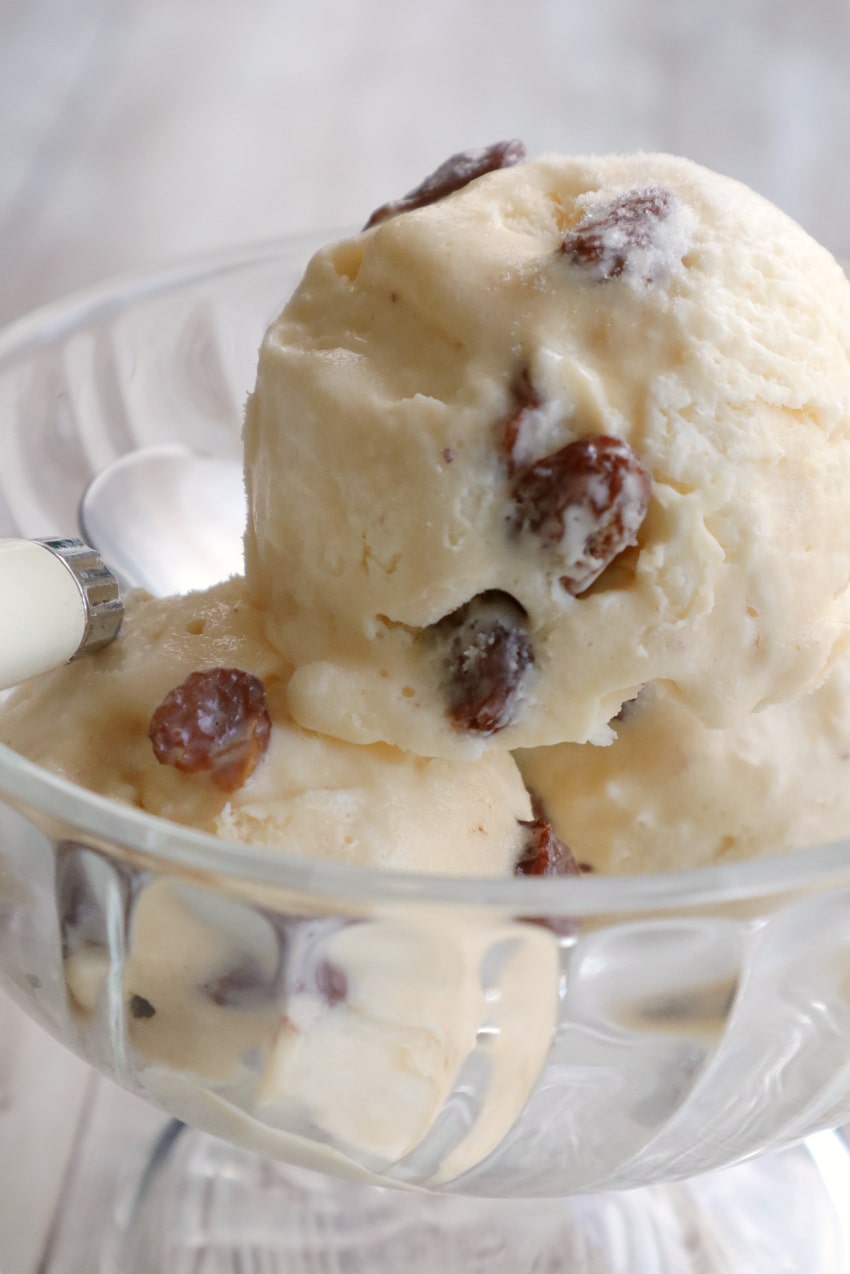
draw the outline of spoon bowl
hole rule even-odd
[[[238,461],[202,455],[179,443],[143,447],[126,454],[101,470],[84,490],[79,507],[79,520],[83,538],[100,552],[124,587],[140,587],[159,597],[209,587],[242,570],[246,505],[241,465]]]

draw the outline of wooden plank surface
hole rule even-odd
[[[0,993],[0,1144],[0,1269],[6,1274],[27,1274],[39,1268],[62,1194],[68,1165],[80,1132],[80,1117],[93,1074],[87,1066],[51,1040],[12,1003]]]
[[[137,6],[111,0],[5,0],[0,7],[0,99],[4,161],[0,168],[1,320],[108,274],[186,252],[316,227],[359,223],[373,206],[410,185],[451,150],[506,135],[522,136],[533,150],[665,149],[679,151],[743,178],[785,207],[835,250],[850,254],[850,5],[841,0],[604,0],[592,5],[573,0],[489,0],[486,9],[435,0],[425,6],[398,5],[395,0],[327,0],[308,7],[272,0],[149,0]]]
[[[784,206],[836,252],[850,257],[850,8],[845,0],[632,0],[490,0],[485,7],[438,0],[417,7],[390,0],[323,0],[311,6],[276,0],[2,0],[0,18],[0,322],[104,276],[192,251],[312,228],[356,224],[385,197],[402,192],[455,148],[506,136],[522,136],[533,150],[665,149],[682,152],[744,179]],[[88,1071],[0,996],[0,1269],[3,1274],[94,1274],[92,1199],[103,1199],[120,1148],[155,1131],[158,1120]],[[104,1127],[124,1129],[118,1149]]]

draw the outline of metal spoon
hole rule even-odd
[[[36,540],[0,539],[0,595],[6,599],[6,618],[0,621],[0,690],[108,644],[118,633],[124,611],[117,585],[142,587],[159,596],[208,587],[242,570],[242,536],[247,518],[240,463],[198,455],[180,444],[138,449],[106,467],[91,481],[80,502],[79,519],[86,544],[74,539]]]
[[[72,537],[35,540],[0,538],[0,598],[4,599],[0,619],[0,691],[58,665],[96,651],[109,644],[120,630],[124,611],[116,578],[95,551]]]
[[[118,459],[96,475],[83,494],[78,514],[84,540],[98,550],[125,587],[140,586],[159,597],[205,588],[243,570],[242,539],[246,522],[246,507],[241,462],[199,455],[183,445],[170,444],[141,448]]]

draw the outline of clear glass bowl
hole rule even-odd
[[[119,1082],[184,1121],[281,1160],[364,1180],[481,1196],[553,1196],[658,1183],[717,1168],[850,1120],[850,845],[842,844],[772,860],[648,878],[457,880],[342,867],[212,839],[85,793],[0,747],[0,982],[55,1036]],[[0,335],[0,535],[74,533],[79,496],[94,471],[135,446],[178,440],[211,455],[238,456],[241,414],[263,328],[288,295],[315,243],[305,240],[261,247],[126,281],[37,313]]]

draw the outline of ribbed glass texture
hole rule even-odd
[[[54,1035],[124,1085],[189,1123],[281,1159],[363,1179],[469,1194],[546,1196],[640,1185],[706,1171],[850,1119],[850,848],[839,845],[771,861],[642,879],[457,881],[346,868],[219,842],[81,792],[0,747],[0,980]],[[180,441],[211,455],[238,456],[241,413],[263,328],[292,288],[311,244],[271,245],[123,283],[35,315],[0,335],[0,534],[35,536],[75,532],[78,498],[92,474],[120,454],[146,444]]]

